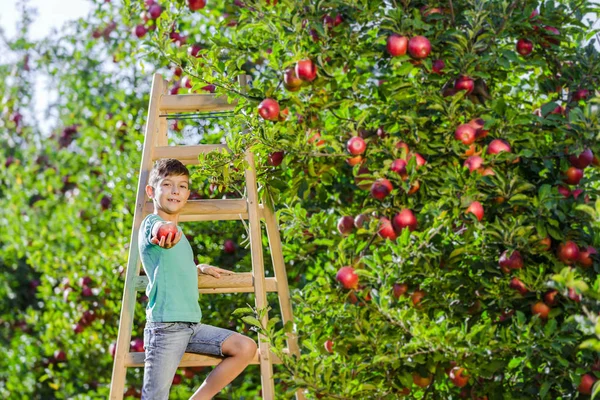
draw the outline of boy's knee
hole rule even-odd
[[[255,341],[252,339],[248,337],[244,336],[244,342],[243,340],[242,350],[244,354],[245,355],[249,358],[253,358],[255,355],[258,347]]]

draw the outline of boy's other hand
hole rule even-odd
[[[168,249],[174,246],[178,243],[182,236],[182,232],[183,231],[179,230],[173,239],[172,234],[173,233],[169,233],[167,236],[163,236],[160,240],[156,237],[158,236],[153,236],[150,241],[154,244],[158,245],[161,247]]]
[[[231,275],[235,274],[234,272],[217,267],[206,264],[201,264],[197,266],[198,268],[202,274],[210,275],[216,278],[220,278],[221,274],[226,275]]]

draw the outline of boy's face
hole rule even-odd
[[[169,214],[175,214],[179,213],[187,201],[190,194],[189,187],[189,178],[184,175],[175,176],[173,175],[169,175],[162,179],[157,183],[155,188],[148,186],[146,188],[147,195],[154,200],[155,208]]]

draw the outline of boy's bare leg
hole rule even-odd
[[[223,354],[227,356],[208,376],[204,382],[192,396],[189,400],[209,400],[218,393],[243,371],[254,357],[257,350],[257,344],[251,338],[235,333],[230,336],[223,342],[222,349]]]

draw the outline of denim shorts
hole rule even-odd
[[[142,394],[142,400],[168,400],[170,389],[175,373],[185,352],[218,356],[223,357],[222,348],[223,341],[236,332],[229,330],[201,323],[181,322],[147,322],[144,331],[145,361]]]

